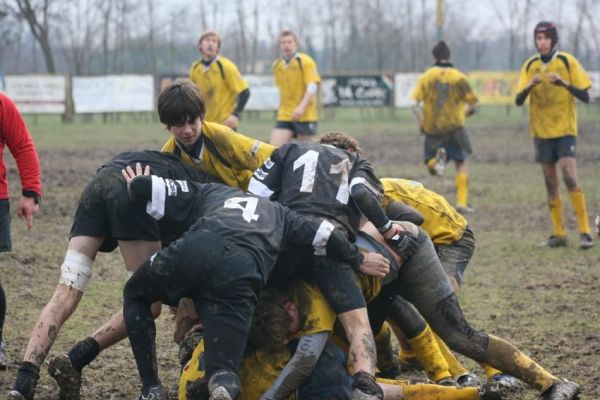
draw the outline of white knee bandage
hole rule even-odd
[[[92,270],[93,260],[78,251],[72,250],[67,250],[64,261],[61,267],[61,274],[59,283],[73,288],[82,292],[84,292],[88,282],[92,276]]]

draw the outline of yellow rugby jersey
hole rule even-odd
[[[301,315],[304,319],[302,328],[293,336],[298,339],[305,335],[309,335],[321,332],[331,332],[335,323],[336,315],[319,289],[315,286],[302,281],[296,281],[289,290],[289,294],[291,299],[297,306]]]
[[[421,183],[403,179],[381,178],[384,189],[384,198],[382,202],[383,207],[386,209],[391,200],[396,200],[414,208],[422,214],[424,218],[424,222],[420,227],[426,231],[431,238],[434,244],[439,245],[450,244],[459,240],[462,236],[467,225],[467,220],[461,215],[448,203],[444,197],[436,193],[425,188]]]
[[[285,367],[290,358],[289,352],[287,351],[276,352],[256,351],[244,356],[240,369],[239,374],[242,387],[242,392],[239,400],[259,400],[262,394],[272,386],[281,370]],[[202,340],[196,347],[190,360],[184,367],[179,380],[178,395],[178,400],[188,400],[187,389],[188,384],[204,377],[205,373],[204,367],[202,361],[204,350],[204,341]],[[296,396],[292,396],[287,400],[294,400]]]
[[[576,98],[565,88],[557,86],[550,82],[547,76],[551,72],[560,75],[565,82],[579,89],[587,89],[591,87],[591,80],[576,58],[567,52],[557,51],[551,60],[547,63],[542,62],[539,54],[528,59],[523,65],[516,93],[523,91],[534,75],[540,74],[542,81],[532,89],[529,95],[530,111],[529,129],[532,136],[537,138],[548,139],[571,135],[576,137],[577,131]]]
[[[426,134],[444,134],[465,125],[465,105],[478,103],[478,99],[469,84],[464,74],[449,64],[432,66],[420,76],[411,94],[411,99],[423,104],[423,129]]]
[[[201,169],[222,180],[226,185],[246,190],[254,171],[269,157],[276,147],[238,133],[225,126],[220,124],[203,121],[201,127],[202,133],[199,140],[203,140],[203,145],[198,159],[193,158],[178,146],[174,136],[170,137],[161,148],[161,152],[175,153],[188,165]]]
[[[225,57],[219,55],[207,68],[200,60],[194,62],[190,68],[189,77],[198,87],[205,101],[206,107],[205,121],[223,123],[227,117],[234,112],[237,102],[237,96],[243,91],[248,88],[248,83],[242,76],[237,67],[232,61]]]
[[[275,61],[272,68],[275,78],[275,82],[280,94],[280,104],[277,116],[277,120],[282,121],[292,121],[292,113],[299,104],[306,93],[307,85],[311,83],[320,83],[320,78],[315,61],[309,56],[303,53],[297,53],[288,64],[281,57]],[[317,108],[317,95],[314,95],[298,122],[304,122],[315,121],[318,119]]]

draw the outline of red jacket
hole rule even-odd
[[[42,192],[40,173],[40,162],[32,138],[24,121],[16,106],[12,100],[4,94],[0,92],[0,199],[5,199],[9,198],[8,191],[7,172],[3,157],[3,152],[6,145],[15,159],[21,180],[21,186],[22,190],[29,190],[34,192],[41,196]]]

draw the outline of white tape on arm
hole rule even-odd
[[[163,178],[152,175],[152,196],[151,201],[147,202],[146,212],[152,217],[157,220],[159,220],[164,216],[165,206],[166,191],[165,182]]]
[[[314,254],[318,256],[327,256],[326,248],[329,238],[335,227],[332,223],[326,220],[323,220],[318,229],[313,240],[312,245],[314,249]]]
[[[59,283],[73,288],[82,292],[84,292],[87,285],[92,276],[92,270],[93,260],[78,251],[69,249],[66,253],[64,262],[61,267],[61,274]]]

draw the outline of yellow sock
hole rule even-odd
[[[449,370],[453,377],[458,377],[465,374],[469,373],[469,370],[464,367],[461,363],[454,355],[442,339],[434,332],[434,336],[440,350],[449,367]]]
[[[590,227],[588,223],[588,216],[586,206],[584,192],[580,189],[570,193],[572,205],[575,211],[580,233],[590,233]]]
[[[383,379],[377,378],[377,382],[381,384],[388,385],[401,386],[402,400],[438,400],[442,399],[447,400],[479,400],[480,398],[478,393],[479,389],[475,387],[458,388],[428,384],[411,384],[406,381]],[[386,393],[386,389],[384,385],[384,393]]]
[[[437,162],[437,158],[435,157],[433,157],[426,162],[426,164],[430,173],[430,174],[435,175],[436,173],[434,168]]]
[[[494,376],[502,373],[501,371],[486,364],[480,364],[480,365],[483,369],[487,378],[490,378]]]
[[[553,232],[555,236],[561,237],[565,237],[566,235],[563,219],[563,210],[562,203],[560,197],[548,201],[550,211],[550,215],[553,227]]]
[[[456,190],[456,205],[459,207],[468,207],[468,173],[461,172],[456,174],[455,180]]]
[[[489,341],[487,350],[485,356],[487,362],[505,373],[513,376],[523,381],[533,387],[542,392],[549,388],[555,382],[559,379],[551,374],[538,364],[513,346],[513,345],[500,338],[489,334]]]
[[[402,364],[406,364],[411,363],[415,358],[416,360],[416,355],[414,351],[411,349],[406,349],[405,347],[401,347],[399,354],[399,359]]]
[[[380,371],[387,371],[399,367],[399,360],[398,355],[400,351],[400,347],[397,339],[390,326],[387,322],[384,322],[379,332],[374,338],[377,352],[377,366]]]
[[[415,337],[407,339],[414,351],[418,360],[423,366],[428,376],[432,381],[437,382],[443,379],[451,378],[452,374],[450,373],[448,364],[444,358],[434,337],[433,332],[428,324],[423,331]]]

